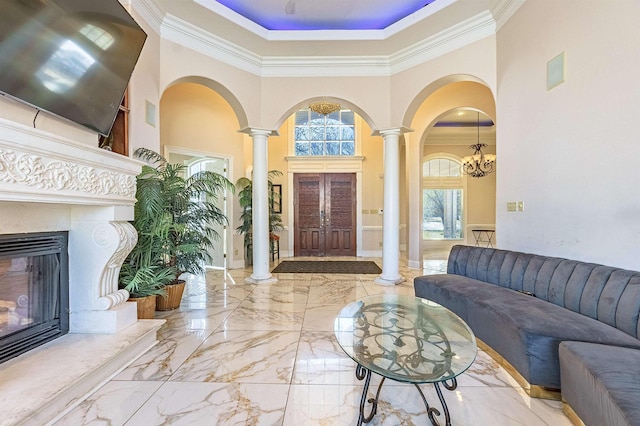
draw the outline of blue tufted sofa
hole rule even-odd
[[[434,301],[450,309],[467,322],[486,349],[505,364],[514,376],[533,397],[557,397],[560,388],[568,409],[589,425],[640,424],[640,384],[637,380],[629,387],[630,380],[620,381],[602,369],[602,363],[624,369],[619,363],[635,359],[636,365],[640,367],[640,272],[631,271],[571,260],[482,247],[454,246],[450,253],[446,274],[416,277],[413,284],[416,296]],[[596,412],[607,412],[606,423],[596,421]],[[636,378],[640,378],[640,370],[631,368]],[[620,362],[613,354],[620,353]]]

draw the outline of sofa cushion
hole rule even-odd
[[[535,297],[523,294],[513,290],[465,277],[453,275],[432,275],[415,278],[414,285],[416,296],[431,300],[448,308],[465,320],[479,338],[503,356],[530,384],[556,389],[560,389],[560,370],[558,356],[558,344],[564,340],[573,340],[636,347],[640,347],[640,341],[623,332],[598,321],[563,308]]]
[[[640,350],[578,342],[562,342],[559,349],[563,398],[587,426],[594,425],[607,425],[611,426],[624,425],[640,425]]]
[[[539,298],[572,311],[592,318],[616,328],[636,338],[640,338],[640,272],[626,270],[600,265],[552,257],[488,248],[457,245],[451,249],[446,273],[479,280],[515,290],[533,293]]]

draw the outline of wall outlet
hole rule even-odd
[[[510,212],[515,212],[517,209],[517,203],[515,202],[507,202],[507,211]]]

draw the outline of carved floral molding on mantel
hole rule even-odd
[[[19,154],[14,151],[0,149],[0,181],[13,184],[17,183],[45,190],[69,190],[104,195],[114,195],[126,197],[131,197],[135,195],[135,177],[128,176],[104,170],[100,171],[94,168],[65,162],[53,161],[48,162],[41,157],[27,154]]]
[[[140,172],[141,166],[139,161],[46,132],[0,118],[0,200],[9,201],[52,202],[73,204],[100,205],[108,204],[129,205],[135,204],[136,175]]]

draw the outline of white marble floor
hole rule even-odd
[[[355,364],[339,348],[333,334],[333,319],[344,305],[366,295],[387,292],[413,294],[413,276],[444,271],[444,261],[425,261],[423,271],[400,267],[406,282],[393,288],[374,284],[375,275],[278,274],[276,284],[256,285],[244,283],[251,270],[209,271],[205,277],[190,279],[180,309],[168,312],[156,312],[156,317],[168,320],[159,333],[160,343],[54,424],[63,425],[355,425],[362,385],[355,377]],[[454,425],[571,425],[558,402],[529,398],[509,375],[486,354],[481,351],[474,365],[459,378],[457,390],[445,393]],[[370,425],[429,425],[426,410],[415,387],[388,381],[383,386],[378,413]],[[434,390],[424,385],[426,398],[437,401]]]

